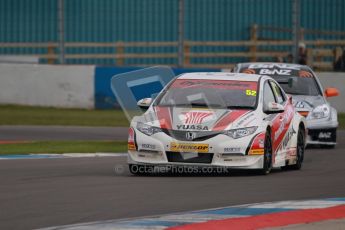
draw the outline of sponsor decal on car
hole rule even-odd
[[[153,150],[156,149],[156,145],[152,144],[148,144],[145,143],[141,144],[141,147],[144,149],[149,149]]]
[[[171,88],[215,88],[219,89],[238,90],[248,90],[246,89],[256,90],[257,86],[257,82],[251,81],[242,81],[218,80],[217,81],[211,80],[192,80],[190,79],[186,80],[182,79],[178,79],[172,84]]]
[[[257,91],[256,90],[252,90],[248,89],[246,91],[246,95],[249,96],[256,96],[257,95]]]
[[[195,124],[189,125],[183,125],[179,124],[181,125],[176,125],[177,129],[180,130],[190,130],[205,131],[209,130],[208,127],[209,126],[197,125],[193,125]]]
[[[223,153],[236,153],[241,152],[241,148],[239,147],[225,147],[223,151],[225,152]]]
[[[249,126],[250,123],[256,120],[256,117],[253,115],[255,115],[254,113],[250,113],[248,116],[244,116],[234,127],[238,127],[245,126],[243,127]]]
[[[200,144],[184,143],[180,143],[172,142],[170,145],[170,151],[177,152],[198,152],[205,153],[209,151],[209,145],[207,144]]]
[[[293,136],[293,135],[297,133],[296,132],[293,128],[292,125],[291,127],[286,134],[283,140],[282,141],[278,151],[283,151],[283,149],[286,149],[288,145],[288,144]]]
[[[255,64],[250,64],[248,67],[248,69],[272,69],[277,68],[282,69],[299,70],[300,70],[300,66],[296,65],[287,64],[281,63],[257,63]]]
[[[294,147],[290,148],[287,150],[287,155],[288,159],[293,158],[295,158],[297,154],[297,149]]]
[[[331,138],[332,133],[330,132],[320,132],[318,137],[321,139],[327,139]]]
[[[283,118],[278,120],[277,122],[279,122],[279,128],[275,131],[274,136],[274,141],[277,141],[279,137],[283,136],[281,135],[286,133],[283,132],[285,128],[286,130],[286,126],[289,126],[292,119],[293,118],[294,110],[290,108],[288,108],[286,112],[285,114],[284,112]]]
[[[190,111],[182,114],[181,119],[184,123],[185,124],[200,124],[211,119],[214,113],[209,111]]]
[[[290,76],[291,74],[291,70],[287,69],[260,69],[259,74],[264,75],[285,75]]]

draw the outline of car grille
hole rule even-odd
[[[336,128],[333,128],[329,129],[308,129],[308,135],[310,135],[311,139],[311,140],[315,141],[326,142],[336,142]]]
[[[211,153],[195,153],[197,154],[195,157],[187,158],[183,156],[187,153],[179,152],[168,152],[170,151],[166,152],[167,156],[168,162],[172,162],[189,163],[208,163],[208,164],[212,162],[213,156],[215,154]]]
[[[190,131],[172,130],[164,129],[163,132],[169,136],[170,136],[177,140],[184,141],[203,141],[209,139],[218,135],[222,133],[223,132],[215,131]],[[192,132],[195,134],[195,138],[191,140],[186,138],[188,137],[186,136],[188,132]]]

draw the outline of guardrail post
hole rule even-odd
[[[117,55],[115,56],[117,57],[116,60],[116,65],[121,66],[123,66],[125,62],[125,60],[124,56],[125,50],[124,43],[120,41],[121,42],[117,42],[115,46],[116,52]]]
[[[299,39],[300,41],[304,41],[305,31],[305,29],[303,28],[301,28],[299,34]]]
[[[255,62],[256,60],[257,44],[256,45],[257,39],[257,34],[258,26],[259,25],[255,24],[251,27],[250,36],[250,40],[252,43],[252,45],[250,47],[250,52],[251,56],[250,60],[251,62]]]
[[[190,64],[190,44],[189,46],[188,42],[184,42],[183,49],[184,54],[183,57],[184,55],[183,67],[188,67]]]
[[[340,47],[336,47],[334,50],[334,63],[342,56],[343,52],[342,48]]]
[[[49,43],[47,47],[47,52],[48,56],[47,61],[48,64],[55,64],[55,57],[54,59],[55,53],[55,48],[53,44],[51,43]]]
[[[322,47],[322,41],[321,40],[317,40],[315,43],[316,49],[321,49]],[[322,57],[318,54],[316,57],[316,61],[319,62],[323,61],[322,60]]]

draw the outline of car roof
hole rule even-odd
[[[181,75],[176,79],[188,79],[217,80],[224,80],[243,81],[259,81],[259,80],[262,76],[263,75],[252,74],[238,73],[218,72],[196,72],[194,73],[186,73]]]

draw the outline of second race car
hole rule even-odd
[[[227,73],[187,73],[179,76],[169,83],[154,100],[147,98],[139,101],[138,105],[148,110],[141,116],[134,117],[130,124],[128,143],[128,160],[130,171],[139,174],[142,167],[167,165],[180,166],[209,166],[242,169],[256,169],[262,174],[267,174],[275,167],[301,169],[304,155],[306,129],[305,118],[295,111],[291,100],[280,87],[278,83],[268,76]]]
[[[338,90],[334,88],[328,88],[323,91],[322,87],[315,73],[307,66],[294,64],[280,63],[261,63],[240,63],[234,68],[234,72],[239,72],[243,73],[268,75],[276,80],[284,90],[288,94],[292,96],[294,106],[300,114],[306,117],[308,131],[307,144],[312,145],[320,145],[318,146],[333,148],[336,144],[336,137],[338,124],[337,111],[329,103],[326,98],[336,96],[339,94]]]

